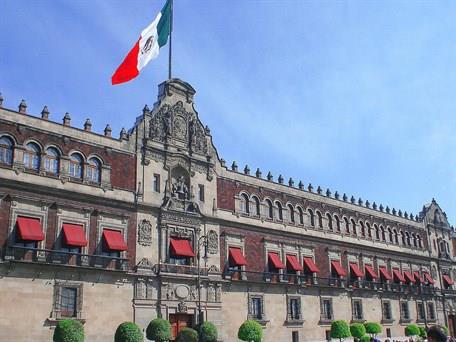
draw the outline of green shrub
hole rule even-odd
[[[381,325],[375,322],[365,322],[364,324],[366,331],[366,333],[372,335],[370,336],[374,336],[380,333],[381,333],[382,329]]]
[[[449,335],[449,331],[447,326],[440,326],[444,333],[448,336]]]
[[[171,326],[169,322],[168,321],[161,318],[156,318],[150,322],[146,330],[146,335],[147,339],[152,340],[156,342],[163,342],[167,341],[172,338],[171,337]]]
[[[362,336],[359,340],[359,342],[370,342],[371,337],[370,336],[366,334],[367,335]]]
[[[196,331],[197,331],[199,335],[199,339],[206,342],[217,342],[218,338],[218,332],[216,327],[213,323],[206,321],[196,327]]]
[[[262,327],[257,321],[251,320],[246,320],[240,327],[238,333],[238,338],[243,341],[252,342],[261,342],[263,335],[263,331]]]
[[[406,326],[405,331],[405,335],[408,336],[416,336],[420,335],[420,331],[419,327],[415,324],[410,324]]]
[[[198,342],[198,334],[196,330],[189,328],[183,328],[178,334],[176,338],[176,342]]]
[[[419,336],[423,338],[426,338],[427,336],[426,330],[425,327],[421,327],[420,325],[419,329],[420,331]]]
[[[341,320],[337,320],[332,322],[331,326],[331,330],[330,332],[331,338],[338,338],[340,341],[345,338],[351,337],[351,335],[350,330],[348,325],[345,321]]]
[[[363,324],[359,323],[354,323],[350,325],[350,332],[353,337],[357,339],[359,339],[366,334],[366,330]]]
[[[83,326],[79,321],[70,319],[66,319],[58,322],[55,331],[54,329],[53,340],[55,342],[84,342],[84,330]]]
[[[116,330],[114,338],[114,342],[143,342],[143,335],[138,325],[132,322],[125,322],[120,324]]]

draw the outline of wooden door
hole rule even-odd
[[[174,340],[177,336],[177,335],[182,329],[186,327],[190,327],[191,328],[193,324],[193,315],[187,314],[170,314],[169,316],[169,320],[171,324],[172,340]]]

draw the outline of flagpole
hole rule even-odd
[[[170,24],[169,45],[169,55],[168,68],[169,66],[168,73],[168,79],[170,80],[172,77],[172,39],[173,19],[173,0],[170,0],[170,9],[171,13]]]

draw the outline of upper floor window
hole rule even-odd
[[[412,233],[412,239],[414,248],[415,247],[417,247],[417,241],[416,237],[414,233]]]
[[[90,158],[88,162],[87,177],[89,181],[96,183],[100,183],[101,179],[101,165],[100,161],[96,158]]]
[[[318,210],[317,212],[318,224],[319,228],[323,229],[323,220],[322,215]]]
[[[345,227],[345,231],[348,235],[350,233],[350,229],[349,222],[348,218],[344,217],[343,219],[344,219]]]
[[[356,223],[354,219],[351,219],[352,230],[352,234],[357,235],[357,232]]]
[[[314,215],[313,211],[310,209],[308,209],[309,216],[310,220],[310,224],[313,228],[315,226],[315,222]]]
[[[83,173],[83,159],[80,154],[75,153],[71,155],[70,160],[70,167],[69,172],[70,176],[74,178],[78,178],[82,179]]]
[[[382,225],[380,228],[381,232],[381,239],[382,241],[386,241],[386,236],[385,229]]]
[[[35,143],[31,142],[26,145],[26,149],[24,152],[24,160],[23,158],[25,168],[34,170],[38,171],[40,167],[41,155],[40,157],[41,152],[40,147]]]
[[[272,202],[268,199],[267,198],[266,203],[268,210],[268,217],[269,219],[273,219],[273,207]]]
[[[280,221],[284,220],[283,219],[283,210],[282,206],[280,202],[276,202],[277,214],[277,219]]]
[[[366,226],[367,234],[369,238],[372,238],[372,230],[370,225],[367,221],[366,223]]]
[[[159,193],[160,191],[160,175],[158,174],[154,174],[153,177],[153,191]]]
[[[387,228],[388,236],[388,242],[392,243],[394,242],[393,235],[392,231],[390,227]]]
[[[406,243],[409,247],[411,244],[410,235],[407,231],[405,234],[406,238]]]
[[[297,209],[299,217],[299,224],[303,225],[304,223],[304,214],[302,209],[300,208],[302,207],[298,207]]]
[[[4,136],[0,138],[0,163],[11,165],[13,161],[13,148],[14,144],[12,140],[8,137]]]
[[[288,206],[290,221],[290,222],[295,223],[295,214],[293,206],[290,203]]]
[[[375,224],[374,223],[375,237],[377,240],[380,240],[380,232],[379,227]]]
[[[364,237],[366,236],[364,223],[361,221],[358,223],[360,224],[360,228],[361,236]]]
[[[241,211],[247,214],[251,213],[250,212],[250,207],[249,198],[247,194],[243,193],[241,195],[241,199],[240,206]]]
[[[253,196],[254,210],[254,212],[255,216],[259,217],[261,212],[260,208],[261,208],[259,199],[255,196]]]
[[[341,230],[340,224],[340,220],[338,216],[336,215],[335,214],[336,228],[339,233]]]
[[[46,149],[45,164],[45,171],[48,173],[54,174],[58,174],[59,172],[59,167],[60,155],[57,149],[53,148],[54,147],[50,147]]]
[[[205,200],[205,193],[204,186],[203,184],[199,184],[198,187],[199,201],[204,202]]]
[[[395,228],[393,232],[394,234],[394,242],[395,244],[399,244],[399,238],[398,233],[396,229]]]
[[[333,224],[332,217],[328,212],[326,215],[328,222],[328,229],[332,231],[333,229]]]

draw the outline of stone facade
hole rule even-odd
[[[84,322],[87,341],[111,341],[117,325],[125,321],[135,321],[144,329],[152,318],[161,316],[171,320],[174,334],[184,326],[194,325],[202,318],[217,324],[221,341],[236,341],[238,327],[246,319],[256,319],[264,326],[266,341],[325,341],[332,319],[343,319],[350,322],[377,321],[384,327],[381,337],[402,338],[406,325],[412,322],[420,325],[445,324],[454,333],[454,295],[452,281],[456,276],[454,231],[442,210],[434,200],[415,215],[302,184],[295,185],[291,179],[285,184],[281,175],[275,183],[270,173],[264,178],[259,170],[252,174],[247,166],[240,172],[235,164],[229,169],[218,155],[208,127],[202,124],[195,109],[193,88],[182,80],[174,79],[160,84],[158,98],[152,109],[145,107],[132,128],[114,139],[108,126],[102,136],[92,132],[90,121],[81,130],[71,126],[68,114],[62,124],[51,122],[46,111],[40,118],[27,114],[23,102],[17,111],[0,107],[0,245],[2,249],[0,267],[0,303],[2,308],[0,339],[19,341],[50,340],[57,320],[68,317]],[[41,230],[42,236],[25,238],[25,220]],[[83,243],[79,246],[70,240],[70,229],[78,230]],[[24,310],[29,313],[26,321],[22,319]]]

